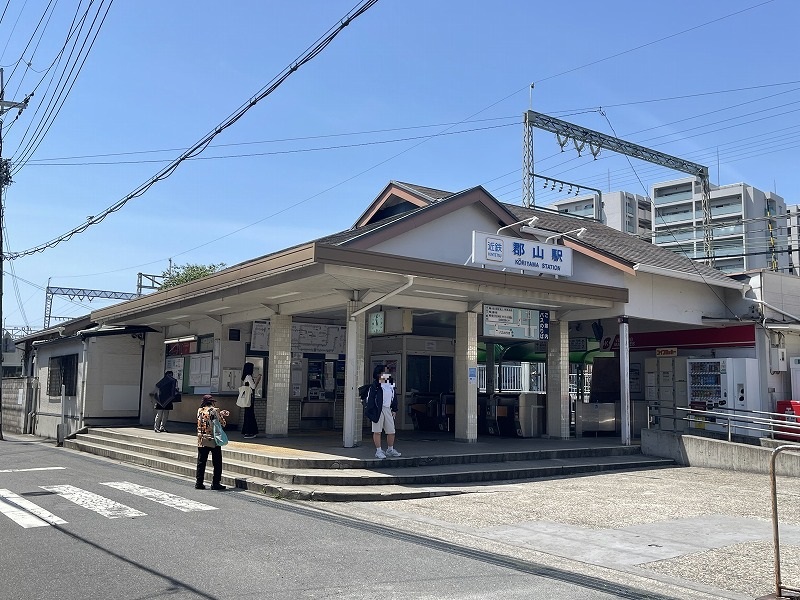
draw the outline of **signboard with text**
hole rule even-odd
[[[483,265],[510,268],[562,276],[572,276],[573,272],[572,249],[562,246],[546,244],[531,240],[473,231],[472,256],[472,262]]]
[[[496,337],[526,340],[549,340],[549,312],[491,305],[484,305],[483,312],[483,337]]]

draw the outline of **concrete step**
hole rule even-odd
[[[641,454],[640,446],[602,445],[552,449],[535,449],[519,451],[479,452],[463,452],[456,454],[442,454],[400,457],[387,462],[374,458],[371,448],[361,449],[367,458],[336,456],[325,457],[324,453],[314,452],[291,451],[295,454],[307,454],[308,456],[275,455],[282,449],[268,446],[272,450],[261,450],[265,447],[258,443],[237,442],[233,441],[223,449],[225,459],[240,460],[273,467],[292,469],[370,469],[380,465],[386,468],[396,468],[539,460],[551,458],[574,458],[598,456],[632,456]],[[108,445],[133,449],[135,447],[159,448],[196,452],[195,437],[182,435],[176,439],[160,433],[143,432],[139,429],[91,429],[88,434],[78,434],[75,438]]]
[[[223,449],[223,484],[285,498],[324,500],[378,500],[427,497],[470,492],[487,483],[549,477],[559,477],[607,471],[675,466],[673,460],[644,457],[639,451],[616,453],[614,448],[567,448],[560,450],[526,451],[510,457],[505,453],[386,459],[341,459],[337,461],[325,459],[297,459],[276,461],[292,465],[288,467],[271,465],[267,459],[274,458],[247,448],[232,448],[234,442]],[[194,479],[196,459],[196,446],[192,437],[187,440],[170,439],[162,434],[142,435],[90,431],[65,442],[65,447]],[[206,472],[210,480],[210,463]]]

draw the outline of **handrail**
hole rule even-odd
[[[742,423],[744,424],[735,426],[739,429],[745,429],[755,431],[767,431],[774,439],[776,427],[780,427],[782,431],[795,435],[800,439],[800,422],[785,420],[786,415],[782,413],[773,413],[762,411],[743,410],[727,408],[719,408],[713,411],[683,407],[674,407],[678,410],[689,414],[681,420],[692,422],[692,416],[708,416],[726,420],[728,441],[731,441],[732,429],[731,422]],[[753,413],[773,415],[783,418],[775,419],[761,417],[740,415],[739,413]],[[765,427],[754,427],[749,425],[765,425]]]
[[[775,583],[776,589],[776,598],[784,598],[783,591],[796,593],[800,593],[800,589],[782,585],[781,575],[779,532],[778,517],[777,494],[776,467],[775,467],[777,455],[786,450],[800,450],[800,445],[792,444],[788,444],[777,447],[772,451],[770,459],[770,475],[773,533],[774,557]]]

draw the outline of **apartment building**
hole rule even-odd
[[[602,194],[602,207],[599,195],[595,194],[582,195],[554,202],[552,206],[560,212],[578,216],[595,218],[602,223],[619,231],[625,232],[649,239],[652,230],[651,207],[649,199],[629,192],[616,191]]]
[[[784,199],[773,192],[765,192],[745,183],[737,183],[723,186],[711,186],[710,204],[713,232],[713,249],[716,267],[726,272],[739,272],[762,269],[789,273],[789,259],[787,233],[787,211]],[[703,228],[702,189],[700,182],[694,176],[653,185],[651,194],[655,211],[653,215],[653,243],[698,260],[705,259]]]
[[[788,273],[796,275],[800,275],[800,205],[787,206],[787,232],[788,244],[787,253],[789,262],[788,267]]]

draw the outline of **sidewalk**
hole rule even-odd
[[[470,547],[616,581],[676,598],[715,598],[750,599],[774,593],[771,511],[768,476],[689,467],[603,474],[491,486],[484,493],[390,502],[323,504],[319,510],[370,520],[391,527]],[[778,482],[783,584],[800,588],[800,480],[780,477]]]

